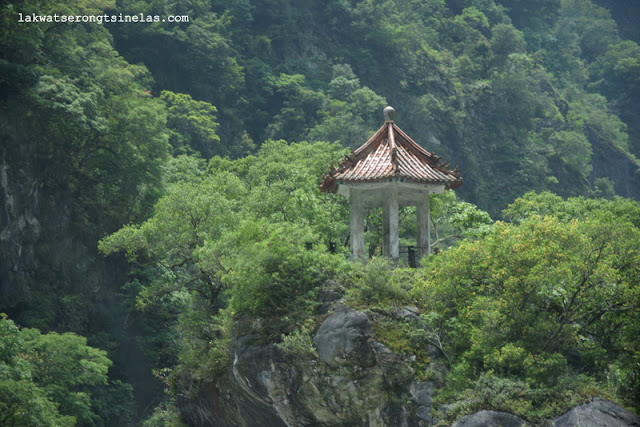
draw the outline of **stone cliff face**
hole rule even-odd
[[[434,384],[430,381],[417,381],[407,363],[375,338],[372,323],[368,316],[337,302],[332,311],[323,321],[312,339],[317,350],[317,357],[292,354],[273,344],[259,344],[259,336],[250,334],[235,338],[232,348],[232,367],[227,375],[203,386],[196,399],[180,401],[181,412],[190,425],[245,426],[363,425],[374,426],[428,426],[434,423],[431,414],[431,400]]]
[[[281,349],[278,345],[264,342],[257,333],[247,333],[234,337],[231,350],[232,366],[224,376],[202,385],[194,398],[179,398],[178,402],[183,418],[192,426],[432,426],[439,423],[432,415],[432,397],[438,381],[419,381],[408,363],[376,339],[372,317],[336,301],[313,336],[313,343],[318,353],[302,355]],[[549,422],[552,426],[640,426],[640,419],[611,402],[600,399],[595,399],[589,403],[575,408]],[[495,411],[481,411],[462,418],[455,423],[455,427],[470,426],[528,426],[526,421],[514,415]],[[434,364],[438,364],[439,357],[435,349],[430,349],[430,356]],[[247,326],[235,324],[236,332]],[[411,316],[411,310],[406,310],[404,315]]]
[[[75,193],[69,181],[71,171],[64,159],[57,156],[48,144],[46,135],[40,135],[24,121],[3,113],[0,120],[0,311],[6,312],[21,324],[46,329],[58,328],[87,334],[89,314],[77,312],[86,306],[85,301],[104,303],[114,285],[122,282],[124,268],[115,266],[116,260],[107,260],[97,254],[98,227],[86,225],[92,223],[92,218],[82,218],[76,208],[83,195]]]
[[[610,179],[614,184],[616,194],[628,198],[632,198],[636,200],[640,200],[640,163],[622,150],[603,138],[593,129],[589,129],[588,133],[589,139],[592,143],[593,153],[592,157],[593,169],[592,175],[593,179],[601,178],[605,177]]]
[[[553,427],[623,427],[640,426],[640,419],[614,403],[600,398],[595,398],[591,401],[578,406],[559,416],[547,422],[544,426]],[[514,415],[495,411],[481,411],[464,417],[454,423],[451,427],[485,427],[489,426],[510,427],[520,427],[529,425],[526,421]]]

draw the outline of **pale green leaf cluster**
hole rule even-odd
[[[36,329],[19,329],[4,313],[0,319],[0,425],[39,426],[55,426],[94,425],[99,419],[95,412],[92,396],[97,385],[107,385],[107,372],[112,363],[106,356],[106,352],[86,345],[86,338],[70,333],[59,334],[55,333],[42,334]]]
[[[497,223],[483,238],[466,242],[430,260],[422,279],[413,290],[414,297],[421,299],[425,311],[435,313],[429,322],[442,344],[441,349],[451,363],[451,369],[439,398],[445,401],[473,402],[459,407],[450,416],[476,408],[509,410],[535,421],[552,415],[590,395],[611,393],[633,405],[635,368],[640,352],[637,342],[637,319],[640,314],[640,216],[640,209],[636,202],[620,199],[611,201],[576,198],[564,200],[550,193],[530,193],[515,201],[504,213],[513,223]],[[500,403],[489,396],[498,381],[511,388],[519,383],[520,391],[511,390]],[[615,384],[608,381],[614,373],[618,379]]]

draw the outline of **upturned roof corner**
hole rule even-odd
[[[420,184],[444,184],[446,189],[457,189],[463,181],[458,167],[451,171],[449,163],[438,164],[441,157],[427,151],[419,145],[387,117],[392,116],[385,108],[385,122],[368,141],[345,157],[336,168],[332,168],[329,173],[324,176],[319,189],[326,192],[336,192],[340,184],[368,183],[381,182],[394,179]]]

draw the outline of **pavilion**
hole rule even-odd
[[[395,260],[400,257],[399,234],[399,208],[407,206],[417,206],[417,258],[431,253],[429,193],[441,193],[446,189],[455,189],[463,183],[457,167],[453,170],[449,170],[449,165],[439,163],[440,157],[428,152],[414,141],[393,122],[394,109],[387,106],[384,110],[385,121],[378,131],[364,144],[343,159],[337,168],[332,168],[329,174],[325,175],[320,186],[321,191],[336,193],[348,197],[350,206],[350,239],[353,259],[364,258],[364,222],[366,209],[379,207],[383,208],[383,255]]]

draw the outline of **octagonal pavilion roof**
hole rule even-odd
[[[439,164],[440,157],[427,151],[414,141],[391,120],[387,120],[380,128],[367,142],[344,158],[337,167],[324,176],[320,187],[321,191],[336,193],[340,184],[355,184],[397,181],[421,184],[443,184],[446,189],[454,189],[460,186],[463,181],[457,167],[451,171],[448,164]]]

